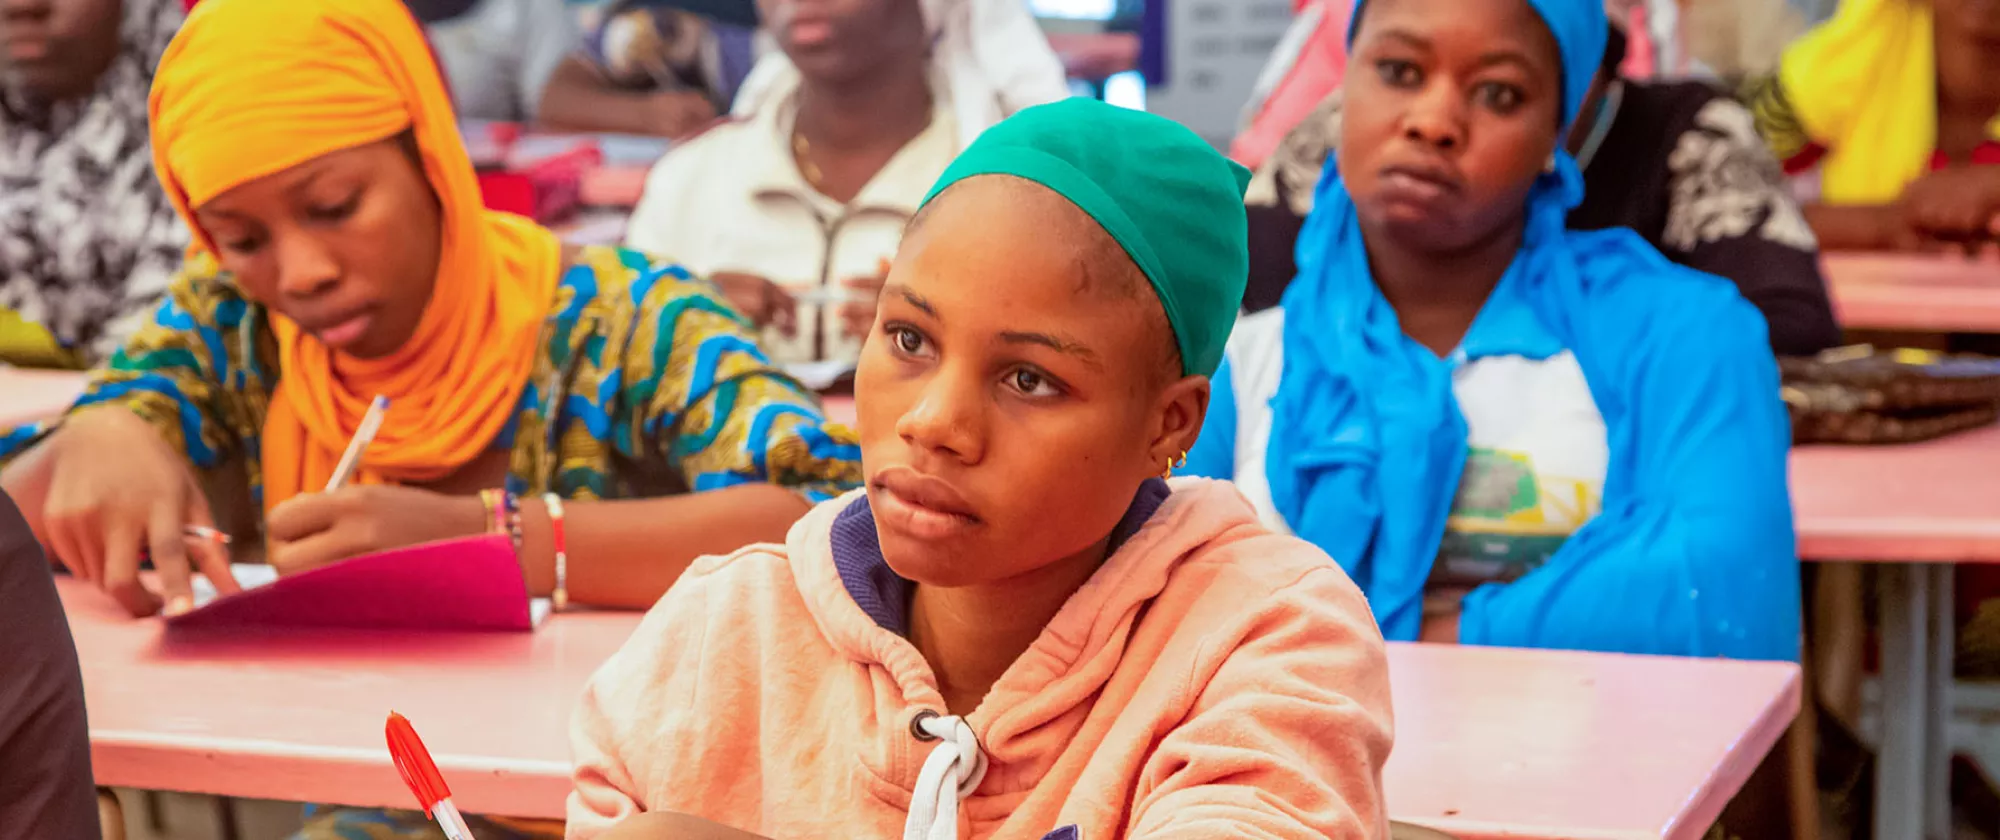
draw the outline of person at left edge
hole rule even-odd
[[[109,358],[157,309],[189,235],[159,188],[150,168],[145,113],[155,66],[184,17],[180,0],[8,0],[0,5],[0,362],[22,366],[83,368]]]
[[[190,608],[190,561],[225,590],[234,584],[213,545],[183,545],[182,526],[214,521],[198,485],[241,467],[238,492],[263,517],[271,563],[286,574],[397,546],[481,533],[488,525],[480,491],[503,489],[518,496],[523,522],[522,564],[531,591],[547,595],[554,587],[554,548],[545,492],[576,501],[567,506],[568,595],[578,603],[631,608],[655,602],[694,557],[781,536],[811,502],[858,484],[858,449],[828,428],[813,396],[769,366],[744,325],[710,288],[678,266],[627,250],[570,248],[529,220],[484,209],[436,66],[416,23],[398,0],[205,0],[165,54],[151,100],[151,127],[160,178],[195,232],[195,249],[158,314],[91,382],[67,416],[0,437],[3,485],[59,560],[139,615]],[[370,400],[381,393],[393,404],[351,487],[319,494]],[[141,586],[136,569],[143,548],[159,571],[160,592]]]
[[[95,840],[100,837],[99,805],[94,801],[89,736],[82,677],[75,644],[44,555],[11,499],[0,492],[0,644],[0,769],[0,835],[41,840]]]

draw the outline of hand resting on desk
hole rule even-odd
[[[2000,237],[2000,167],[1980,166],[1975,167],[1953,166],[1926,174],[1908,186],[1895,202],[1875,205],[1808,205],[1803,209],[1824,250],[1854,250],[1924,252],[1975,251]]]
[[[116,598],[133,616],[151,615],[166,605],[174,613],[193,608],[191,573],[198,569],[223,593],[238,591],[225,546],[183,536],[188,525],[215,525],[202,490],[187,466],[148,423],[124,407],[106,406],[79,411],[0,474],[0,484],[16,501],[39,539],[70,572]],[[142,551],[149,554],[160,584],[157,593],[146,587],[138,577]]]
[[[1992,240],[2000,230],[2000,173],[1990,166],[1951,166],[1925,175],[1905,189],[1900,202],[1907,224],[1929,240],[1945,243],[1974,243]]]

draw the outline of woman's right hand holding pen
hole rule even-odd
[[[362,555],[436,541],[485,534],[486,511],[478,497],[448,495],[419,488],[387,485],[350,485],[328,492],[299,495],[276,505],[267,516],[266,529],[270,542],[270,563],[281,577],[293,575]]]
[[[193,607],[192,573],[198,569],[223,593],[238,591],[226,547],[215,541],[185,537],[187,526],[215,526],[208,504],[188,465],[147,422],[123,407],[106,406],[75,412],[55,431],[7,469],[0,482],[24,512],[45,546],[76,576],[113,596],[133,616],[185,612]],[[141,559],[148,554],[158,575],[157,593],[140,580]]]

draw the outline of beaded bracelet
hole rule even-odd
[[[518,557],[523,546],[523,533],[518,498],[512,493],[503,489],[489,489],[480,491],[480,497],[486,508],[486,532],[490,534],[504,534],[509,537],[513,549]]]

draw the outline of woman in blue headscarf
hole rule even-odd
[[[1761,317],[1726,280],[1672,265],[1631,231],[1566,232],[1564,214],[1582,198],[1581,174],[1560,143],[1586,95],[1607,37],[1602,0],[1367,0],[1353,17],[1341,143],[1323,176],[1298,247],[1299,276],[1278,307],[1239,322],[1189,473],[1235,479],[1268,520],[1323,547],[1363,586],[1387,637],[1498,645],[1769,659],[1797,658],[1799,633],[1797,564],[1786,479],[1787,423]]]

